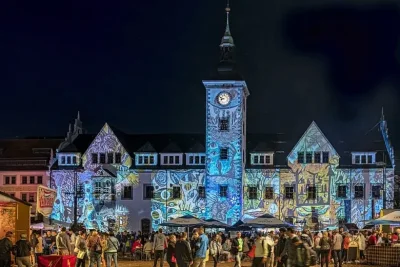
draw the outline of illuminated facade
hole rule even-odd
[[[229,27],[229,8],[227,8],[227,26],[220,45],[221,55],[217,73],[210,79],[203,81],[206,93],[206,133],[197,135],[139,135],[127,134],[105,124],[97,135],[83,134],[81,121],[75,121],[74,132],[68,132],[66,141],[60,146],[51,171],[51,186],[59,191],[52,218],[59,221],[74,222],[74,196],[78,197],[78,221],[89,228],[127,230],[148,232],[169,219],[188,214],[203,218],[212,218],[232,224],[241,219],[251,218],[267,213],[296,224],[304,224],[317,228],[337,225],[338,221],[359,223],[360,227],[365,220],[373,218],[384,207],[389,208],[393,206],[394,153],[389,141],[386,123],[383,114],[377,128],[357,139],[357,143],[328,139],[314,121],[298,140],[281,134],[272,135],[246,133],[246,100],[249,95],[246,83],[235,68],[234,51],[235,47]]]

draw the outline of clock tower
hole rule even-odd
[[[230,6],[229,8],[229,1],[226,10],[226,29],[220,45],[220,60],[218,65],[217,72],[211,79],[203,81],[206,91],[206,154],[207,158],[206,165],[206,207],[207,217],[215,219],[231,224],[236,222],[241,219],[243,206],[243,179],[246,160],[246,100],[249,94],[246,83],[242,77],[236,69],[234,54],[235,50],[235,45],[230,31],[229,22]]]

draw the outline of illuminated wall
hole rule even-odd
[[[338,169],[339,156],[315,123],[312,123],[288,157],[288,164],[291,170],[271,170],[247,169],[245,175],[245,188],[252,186],[257,186],[259,193],[257,199],[249,199],[248,193],[245,193],[244,208],[246,217],[254,217],[264,213],[269,213],[282,219],[293,217],[295,222],[305,219],[308,225],[312,226],[311,217],[314,208],[314,213],[318,220],[324,227],[336,225],[339,218],[344,218],[349,222],[358,223],[359,227],[364,225],[363,221],[370,219],[374,216],[372,212],[379,213],[383,206],[383,196],[379,199],[373,199],[371,193],[371,185],[383,184],[383,169]],[[322,151],[329,152],[329,163],[323,164],[297,164],[297,152],[309,152]],[[387,186],[386,190],[387,198],[387,208],[392,207],[394,178],[393,169],[386,169]],[[363,199],[354,199],[354,186],[364,184],[365,192]],[[318,193],[315,200],[307,199],[307,185],[316,185]],[[284,194],[286,186],[295,186],[295,199],[285,199]],[[347,185],[347,198],[337,198],[337,192],[338,185]],[[274,199],[264,199],[264,193],[265,187],[274,187]]]
[[[246,86],[244,82],[237,82],[223,81],[219,82],[211,81],[209,82],[203,82],[207,90],[206,147],[206,155],[207,159],[206,168],[206,175],[207,217],[215,219],[232,224],[241,219],[242,213],[242,186],[243,182],[242,179],[244,168],[243,150],[245,152],[245,116]],[[221,92],[225,92],[229,93],[231,99],[230,103],[223,106],[218,103],[218,96]],[[219,126],[221,117],[229,119],[229,131],[220,131]],[[222,148],[228,148],[228,159],[224,160],[220,159],[220,152]],[[227,197],[220,197],[220,186],[228,186],[228,193]]]

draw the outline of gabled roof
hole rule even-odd
[[[205,153],[205,148],[200,142],[196,142],[194,145],[189,148],[188,152],[193,153]]]
[[[161,152],[166,153],[182,153],[182,151],[178,145],[174,142],[170,142]]]
[[[136,152],[148,152],[153,153],[151,152],[156,152],[156,151],[153,146],[152,146],[150,142],[146,142],[143,146],[139,148]]]
[[[97,135],[89,134],[81,134],[77,136],[77,137],[73,142],[72,144],[69,144],[60,150],[59,152],[65,152],[63,153],[72,152],[79,152],[84,153],[96,136]]]
[[[10,195],[4,192],[0,191],[0,195],[4,196],[5,197],[13,200],[19,202],[28,206],[32,206],[32,204],[26,201],[24,201],[20,199]]]

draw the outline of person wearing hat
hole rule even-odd
[[[15,250],[16,262],[18,266],[22,266],[31,267],[31,259],[30,261],[32,245],[27,241],[27,234],[21,234],[20,236],[20,240],[16,242],[15,246]]]
[[[0,266],[9,267],[11,266],[11,253],[13,245],[11,240],[13,233],[9,231],[8,231],[3,239],[0,240]]]

